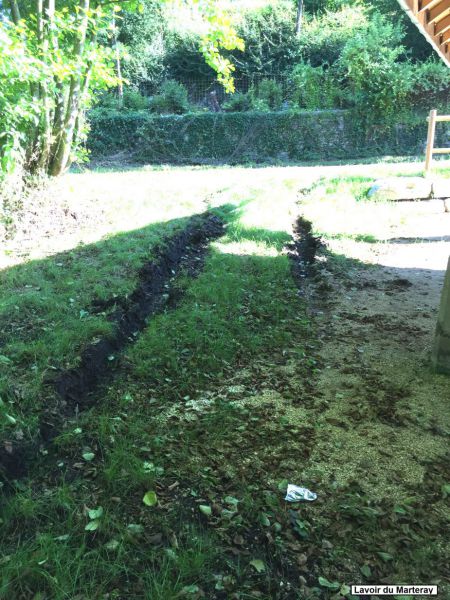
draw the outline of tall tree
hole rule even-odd
[[[20,157],[29,172],[44,171],[51,175],[59,175],[69,166],[83,138],[85,130],[85,112],[90,105],[93,93],[100,88],[121,85],[120,56],[117,35],[116,20],[121,10],[139,10],[138,0],[125,0],[120,6],[108,0],[60,0],[57,7],[54,0],[7,0],[6,18],[0,20],[0,75],[2,82],[0,93],[0,164],[3,174],[11,169]],[[228,89],[232,89],[233,64],[221,55],[220,50],[242,47],[242,41],[236,34],[229,16],[220,8],[218,0],[177,0],[189,5],[206,23],[205,33],[201,39],[201,50],[206,60],[216,71],[220,80]]]
[[[296,35],[299,35],[301,31],[303,14],[304,2],[304,0],[297,0],[297,5],[296,20],[295,31]]]

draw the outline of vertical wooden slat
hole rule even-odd
[[[431,167],[432,158],[434,142],[435,133],[436,119],[437,112],[434,108],[433,110],[431,110],[429,115],[428,132],[426,153],[425,168],[425,172],[428,173]]]
[[[450,259],[449,259],[441,300],[432,355],[433,366],[436,371],[441,373],[450,374]]]

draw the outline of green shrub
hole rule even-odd
[[[405,60],[405,48],[400,44],[403,37],[402,27],[389,23],[383,15],[375,14],[365,31],[359,33],[348,40],[337,63],[337,67],[341,78],[345,80],[350,97],[358,111],[372,121],[380,120],[393,122],[398,120],[401,112],[410,109],[410,98],[414,83],[413,75],[414,65]]]
[[[97,104],[97,109],[124,110],[144,110],[149,108],[149,100],[137,91],[129,88],[125,88],[123,94],[122,102],[116,91],[112,91],[104,92],[99,98]]]
[[[222,108],[225,112],[242,112],[249,111],[252,107],[252,98],[247,94],[237,92],[231,96],[228,100],[223,103]]]
[[[428,92],[439,91],[448,91],[450,87],[450,70],[440,61],[430,60],[420,64],[416,64],[413,75],[414,77],[414,86],[417,91],[424,91]]]
[[[144,96],[137,91],[132,89],[125,89],[123,95],[123,108],[131,110],[146,110],[149,106],[149,100]]]
[[[112,109],[117,110],[119,107],[119,102],[117,94],[113,91],[108,90],[101,93],[97,96],[96,100],[96,104],[97,108],[102,109]]]
[[[263,79],[259,84],[251,89],[250,94],[253,100],[252,107],[257,110],[278,110],[281,106],[283,99],[283,90],[281,84],[273,80],[267,79]]]
[[[167,20],[164,14],[163,3],[159,0],[141,0],[142,10],[136,11],[124,10],[121,14],[122,18],[118,19],[119,43],[126,47],[128,56],[122,63],[123,76],[135,86],[148,82],[161,82],[167,77],[165,61],[166,61],[169,30]]]
[[[183,114],[189,111],[189,104],[187,91],[184,85],[178,82],[172,80],[168,80],[162,84],[159,94],[153,97],[150,102],[150,109],[152,113],[167,114]]]
[[[240,10],[241,16],[238,28],[238,33],[245,41],[245,47],[243,51],[235,50],[231,52],[236,64],[236,76],[252,78],[256,74],[269,78],[273,78],[286,71],[299,59],[299,51],[301,38],[295,34],[295,6],[293,0],[275,0],[269,3],[255,2],[256,8],[244,8]],[[235,2],[236,8],[241,4],[249,6],[248,2],[243,3]]]
[[[332,71],[321,66],[314,67],[306,63],[299,63],[293,70],[290,84],[289,99],[292,103],[300,108],[311,109],[323,109],[339,107],[341,98],[339,86],[334,77]]]

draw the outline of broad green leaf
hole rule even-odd
[[[369,566],[369,565],[365,564],[367,565],[363,565],[360,569],[361,573],[367,578],[371,576],[371,570]]]
[[[259,573],[261,573],[265,571],[266,569],[265,563],[260,559],[253,559],[249,564]]]
[[[227,496],[224,498],[224,502],[227,504],[235,506],[239,503],[239,500],[236,498],[231,496]]]
[[[93,520],[95,519],[99,519],[103,514],[103,507],[99,507],[95,509],[92,509],[88,511],[89,518]]]
[[[282,492],[286,492],[288,485],[289,481],[285,479],[278,483],[278,490]]]
[[[112,540],[111,540],[104,546],[109,550],[115,550],[117,549],[119,545],[119,541],[114,539]]]
[[[270,527],[270,521],[266,513],[261,513],[260,517],[260,521],[263,526]]]
[[[393,556],[390,554],[386,552],[380,552],[382,551],[378,552],[377,553],[383,561],[387,562],[391,560],[393,560]]]
[[[221,512],[221,516],[222,518],[230,520],[237,515],[237,511],[236,510],[232,510],[224,509]]]
[[[95,457],[95,454],[91,452],[86,452],[82,454],[84,460],[88,462],[92,461]]]
[[[199,509],[202,513],[208,517],[210,517],[212,514],[212,510],[210,506],[206,505],[199,505]]]
[[[141,525],[132,523],[127,526],[127,530],[136,535],[142,534],[144,530],[144,527]]]
[[[146,505],[151,507],[156,505],[157,503],[157,496],[155,492],[153,491],[149,491],[144,495],[143,499],[143,503]]]
[[[188,585],[190,586],[186,586],[181,590],[181,594],[183,595],[190,594],[197,594],[200,592],[200,588],[196,585]]]
[[[448,496],[450,496],[450,484],[444,484],[441,489],[442,491],[443,497],[445,498]]]
[[[331,582],[327,579],[324,577],[319,577],[318,580],[319,584],[323,587],[325,587],[331,590],[337,590],[340,588],[340,584],[337,582]]]
[[[91,521],[85,526],[85,530],[88,531],[93,531],[97,530],[100,524],[100,520],[96,519]]]
[[[397,504],[394,508],[394,512],[398,514],[405,515],[407,514],[407,511],[402,506],[398,505]]]

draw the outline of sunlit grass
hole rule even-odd
[[[285,251],[293,218],[301,211],[328,242],[371,247],[391,236],[394,226],[409,218],[399,205],[368,202],[364,196],[372,180],[389,173],[412,173],[421,165],[401,162],[389,164],[248,169],[172,169],[72,174],[63,181],[62,198],[81,203],[98,217],[66,238],[36,242],[25,263],[3,271],[0,312],[2,335],[2,410],[17,420],[2,422],[7,438],[33,431],[51,388],[44,384],[47,373],[75,364],[83,345],[112,329],[105,315],[92,313],[91,300],[127,296],[136,284],[139,269],[165,237],[184,225],[188,216],[214,205],[229,224],[224,237],[213,243],[201,274],[194,281],[185,273],[176,280],[182,295],[178,305],[151,319],[135,344],[125,350],[116,377],[98,393],[96,406],[66,423],[48,456],[40,455],[28,479],[17,484],[14,495],[4,497],[1,512],[0,598],[104,599],[135,598],[168,600],[186,597],[278,597],[281,582],[297,581],[299,557],[308,556],[307,575],[313,598],[328,599],[333,595],[317,583],[320,576],[350,583],[361,579],[360,567],[369,563],[377,577],[394,573],[399,580],[415,580],[425,568],[434,578],[444,553],[434,541],[446,519],[436,514],[445,505],[439,496],[430,519],[429,507],[405,508],[383,493],[383,484],[404,501],[406,490],[391,477],[393,468],[413,464],[406,446],[417,442],[427,455],[442,442],[437,438],[394,433],[395,445],[402,446],[398,460],[379,462],[377,482],[364,477],[358,470],[360,455],[377,461],[378,445],[367,447],[366,436],[326,423],[323,396],[312,391],[320,364],[315,353],[315,339]],[[315,486],[321,501],[298,511],[309,538],[299,539],[283,500],[283,479]],[[88,509],[103,507],[98,529],[88,531]],[[152,489],[159,499],[156,507],[145,506],[141,498]],[[408,482],[419,483],[423,468],[410,470]],[[341,417],[345,399],[335,402],[335,419]],[[263,560],[264,572],[258,573],[250,561]],[[211,519],[199,510],[199,505],[211,506]],[[61,243],[72,250],[54,256]],[[361,475],[365,493],[353,480]],[[385,424],[383,444],[392,428]],[[95,241],[78,248],[79,239]],[[86,451],[94,455],[92,461],[82,459]],[[378,553],[390,553],[385,565]],[[333,547],[324,550],[323,541],[330,540]],[[417,485],[417,496],[428,491]],[[348,267],[348,255],[340,259]]]

